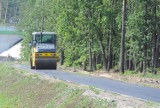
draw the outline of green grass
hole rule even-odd
[[[144,74],[145,73],[140,73],[133,71],[127,71],[123,74],[121,75],[128,76],[134,76],[132,75],[139,77],[147,78],[160,79],[160,74],[159,71],[157,75],[155,75],[149,72],[147,72]]]
[[[7,108],[18,107],[17,101],[17,97],[8,98],[8,97],[2,94],[0,94],[0,108]]]
[[[9,99],[7,99],[7,97],[1,94],[0,95],[0,108],[3,108],[10,107],[9,102],[10,104]]]
[[[99,94],[100,92],[98,89],[93,86],[89,86],[90,90],[94,92],[95,94]]]
[[[89,88],[98,94],[99,92],[98,90],[92,87],[84,88],[73,84],[67,83],[63,81],[56,81],[51,82],[48,80],[43,80],[37,75],[31,75],[25,76],[29,72],[16,69],[10,68],[8,63],[2,63],[4,64],[0,64],[0,108],[24,108],[22,107],[29,108],[39,108],[37,107],[46,108],[91,108],[105,108],[110,107],[115,108],[116,104],[104,99],[88,97],[89,96],[84,96],[83,93]]]
[[[0,31],[0,34],[13,35],[19,35],[22,34],[16,31]]]

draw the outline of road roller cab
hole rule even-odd
[[[32,33],[31,50],[30,59],[30,63],[31,69],[56,69],[57,67],[57,62],[58,56],[56,50],[56,34],[53,32],[35,32],[33,33]]]

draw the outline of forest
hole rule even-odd
[[[0,0],[0,23],[9,23],[13,25],[15,25],[18,21],[19,9],[20,1],[16,0]]]
[[[29,60],[30,47],[29,49],[28,44],[31,38],[31,33],[35,31],[51,31],[56,32],[58,38],[57,40],[58,44],[57,49],[59,53],[59,60],[61,65],[83,67],[84,70],[92,71],[102,69],[108,73],[111,69],[117,70],[123,73],[127,70],[144,73],[150,72],[157,75],[160,64],[160,0],[0,0],[0,16],[1,22],[8,23],[16,25],[17,29],[23,32],[24,40],[23,38],[22,54],[23,60]]]

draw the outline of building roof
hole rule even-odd
[[[33,32],[32,35],[38,34],[42,34],[40,33],[45,34],[55,34],[55,32]]]

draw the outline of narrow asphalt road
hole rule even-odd
[[[152,88],[148,87],[140,86],[134,84],[126,83],[119,81],[109,79],[105,78],[101,78],[95,77],[84,75],[80,75],[73,73],[66,72],[59,70],[31,70],[29,66],[21,65],[14,65],[15,68],[18,68],[30,71],[34,73],[43,75],[47,75],[51,77],[55,77],[61,80],[69,81],[75,83],[86,85],[92,86],[105,90],[118,93],[135,97],[142,99],[151,101],[160,103],[160,89]]]

